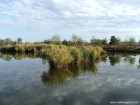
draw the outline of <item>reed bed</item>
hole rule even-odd
[[[82,57],[83,59],[83,54],[82,54],[81,50],[80,50],[76,47],[69,47],[69,50],[73,58],[73,63],[79,63],[83,60]]]
[[[47,57],[51,65],[55,67],[63,67],[67,65],[72,62],[73,59],[71,53],[70,55],[69,49],[65,46],[53,46],[55,45],[48,47],[47,49],[43,49],[41,54],[46,57]]]
[[[0,51],[6,52],[10,52],[26,53],[30,53],[34,54],[43,58],[47,58],[49,62],[51,67],[57,68],[61,68],[66,66],[72,63],[91,62],[92,62],[100,57],[105,52],[101,47],[97,46],[96,47],[90,46],[68,46],[62,45],[46,44],[21,44],[23,45],[10,46],[4,47],[0,47]]]
[[[39,45],[33,44],[29,44],[25,45],[16,45],[14,48],[15,51],[18,52],[23,52],[21,53],[26,52],[33,52],[34,53],[42,51],[42,49],[44,49],[48,47],[46,44],[37,44]]]

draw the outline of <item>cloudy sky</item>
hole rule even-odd
[[[140,30],[140,1],[138,0],[0,0],[0,38],[4,38],[9,37],[13,39],[17,39],[15,38],[20,37],[25,41],[41,41],[50,38],[54,35],[60,35],[62,39],[70,39],[72,34],[76,34],[80,36],[85,40],[89,40],[93,35],[98,38],[105,38],[105,37],[109,39],[111,35],[115,35],[120,38],[123,39],[134,36],[137,40],[139,40]]]

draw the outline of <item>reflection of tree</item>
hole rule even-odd
[[[3,58],[4,60],[8,61],[12,60],[12,56],[10,55],[4,55]]]
[[[128,62],[130,64],[134,64],[135,62],[135,58],[130,56],[126,57],[124,57],[123,61],[126,62]]]
[[[121,59],[122,57],[123,59],[123,61],[129,63],[130,64],[134,64],[135,62],[135,57],[132,56],[136,56],[135,55],[124,53],[111,53],[110,55],[109,53],[109,57],[110,63],[111,65],[115,65],[116,63],[120,63]]]
[[[2,58],[4,60],[8,61],[12,60],[12,56],[7,54],[3,55],[4,54],[0,54],[0,58]]]
[[[120,63],[121,57],[119,56],[110,56],[109,59],[111,65],[114,66],[116,63]]]
[[[139,63],[138,68],[140,68],[140,57],[139,59]]]
[[[106,63],[107,61],[107,57],[109,56],[104,55],[106,56],[102,56],[102,62]]]
[[[135,62],[135,58],[130,57],[129,59],[129,63],[132,64],[136,63]]]

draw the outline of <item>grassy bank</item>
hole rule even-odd
[[[93,61],[99,58],[101,54],[105,53],[105,52],[101,47],[95,46],[97,47],[89,46],[69,46],[61,45],[45,44],[37,44],[39,45],[31,44],[27,45],[23,44],[24,45],[9,46],[5,47],[1,47],[0,50],[2,52],[7,52],[30,53],[34,54],[43,58],[47,58],[49,62],[51,67],[56,68],[60,68],[65,67],[70,64],[75,63],[80,63],[87,62],[85,63],[91,62],[95,62]]]

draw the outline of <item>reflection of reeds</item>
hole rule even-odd
[[[4,59],[5,60],[9,61],[13,58],[17,59],[15,60],[20,60],[26,58],[35,58],[39,57],[37,54],[33,53],[0,53],[0,58]]]
[[[86,63],[74,64],[70,65],[69,69],[73,72],[74,75],[77,74],[76,76],[78,76],[83,72],[90,72],[94,74],[98,73],[97,72],[97,68],[96,65],[98,61],[97,62],[95,61],[91,63]]]
[[[52,85],[50,86],[55,85],[61,85],[65,84],[67,79],[75,79],[79,76],[80,76],[81,73],[90,72],[94,74],[98,73],[97,72],[96,62],[92,63],[82,63],[70,64],[67,68],[63,69],[62,68],[60,69],[53,69],[49,68],[51,69],[47,72],[44,71],[41,76],[41,79],[43,83],[47,85]]]
[[[16,53],[13,55],[15,59],[20,60],[24,58],[34,58],[38,57],[37,54],[33,53]]]
[[[45,84],[54,85],[54,84],[57,85],[63,85],[65,82],[67,78],[71,78],[73,74],[71,74],[73,73],[68,70],[67,69],[63,70],[60,71],[60,69],[58,70],[49,70],[49,72],[43,72],[42,76],[41,77],[43,83]]]

